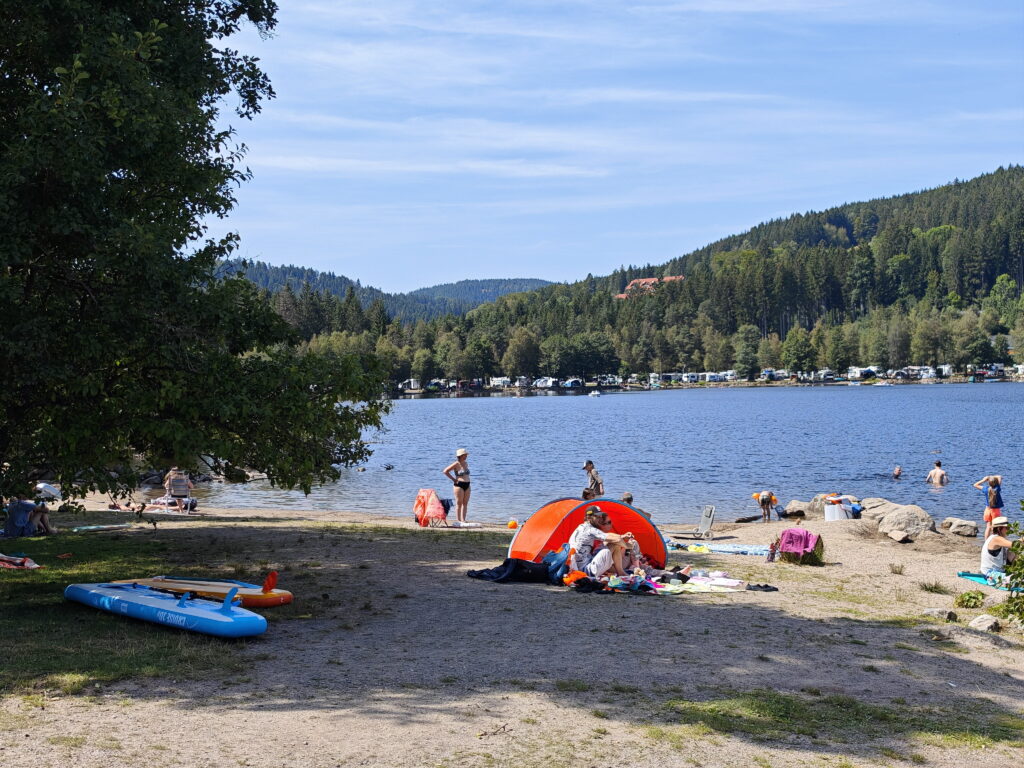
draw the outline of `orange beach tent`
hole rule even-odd
[[[613,531],[620,534],[632,531],[642,551],[658,568],[664,568],[667,558],[667,550],[663,536],[652,522],[632,506],[616,500],[602,498],[586,501],[576,498],[563,498],[545,504],[526,520],[520,527],[509,547],[508,557],[538,562],[550,551],[558,549],[569,540],[570,535],[584,520],[584,513],[588,506],[595,505],[608,514],[613,524]]]

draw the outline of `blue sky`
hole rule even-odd
[[[210,232],[237,231],[243,257],[328,270],[392,292],[469,278],[528,277],[570,281],[630,264],[659,263],[772,218],[853,201],[914,191],[1024,161],[1024,4],[1019,0],[966,2],[939,0],[524,0],[520,1],[374,0],[303,2],[280,0],[279,29],[268,41],[249,34],[231,43],[260,57],[278,95],[253,122],[234,121],[255,178],[238,190],[238,205],[226,223],[216,222]]]

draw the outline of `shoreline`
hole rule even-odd
[[[412,520],[342,511],[216,509],[202,515],[170,516],[123,531],[68,536],[58,551],[79,552],[87,542],[148,542],[166,552],[168,570],[258,581],[269,569],[280,570],[279,587],[294,591],[295,604],[266,610],[269,632],[251,641],[223,644],[238,660],[230,670],[195,670],[90,683],[78,694],[63,694],[44,683],[0,697],[0,746],[11,764],[89,768],[167,767],[203,768],[220,761],[260,768],[406,765],[412,768],[507,768],[600,753],[576,765],[694,765],[717,768],[768,763],[778,768],[809,765],[870,766],[905,760],[937,767],[1011,765],[1024,743],[1024,636],[1015,631],[993,634],[968,629],[965,622],[984,609],[958,610],[958,623],[944,623],[923,613],[951,608],[954,593],[980,587],[955,576],[976,564],[978,542],[935,532],[906,545],[867,532],[860,521],[807,520],[804,527],[825,537],[825,567],[770,563],[759,557],[670,551],[670,563],[727,571],[734,578],[777,586],[778,592],[745,591],[675,596],[587,595],[554,585],[486,583],[466,578],[466,571],[500,564],[512,531],[497,526],[480,529],[420,529]],[[763,544],[792,522],[715,525],[715,542]],[[87,515],[97,522],[129,516],[105,510],[95,498]],[[69,619],[87,608],[57,602],[53,610]],[[74,560],[46,562],[49,572],[76,568]],[[981,587],[990,606],[1004,593]],[[53,638],[29,636],[18,642],[51,643]],[[137,728],[140,720],[162,723],[159,729]],[[124,618],[109,617],[113,632]]]
[[[879,382],[893,386],[949,384],[1024,384],[1024,377],[1011,375],[998,379],[987,379],[981,382],[971,381],[968,375],[958,375],[940,379],[936,378],[920,380],[884,380],[815,382],[797,381],[746,381],[679,383],[664,384],[657,387],[649,387],[642,384],[629,384],[612,387],[590,384],[573,388],[515,388],[487,388],[442,392],[433,392],[425,390],[404,390],[391,395],[391,399],[421,399],[487,397],[524,397],[557,395],[578,396],[599,392],[603,395],[680,390],[746,388],[820,387],[874,386]]]

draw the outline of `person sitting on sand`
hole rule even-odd
[[[569,546],[573,554],[571,569],[583,572],[593,578],[600,578],[610,573],[623,577],[628,575],[624,566],[624,559],[627,547],[632,548],[635,544],[635,540],[631,532],[620,535],[613,532],[610,517],[596,505],[591,505],[586,509],[584,522],[577,527],[569,538]],[[639,550],[637,546],[635,561],[639,562]]]
[[[621,497],[622,502],[629,505],[646,518],[650,520],[651,515],[644,510],[634,506],[634,498],[631,492],[624,492]]]
[[[12,496],[7,508],[8,519],[14,521],[24,517],[24,522],[21,526],[23,532],[19,535],[49,535],[57,533],[57,529],[51,525],[49,518],[49,509],[45,503],[34,501],[35,488],[34,484],[29,486],[29,494],[22,496]]]
[[[998,475],[992,475],[982,478],[972,486],[979,490],[984,489],[986,496],[986,507],[983,518],[986,525],[985,536],[986,540],[992,533],[992,520],[1003,515],[1003,501],[1001,495],[1002,476]],[[984,487],[987,483],[988,487]]]
[[[997,585],[1006,580],[1006,565],[1014,561],[1018,554],[1011,549],[1013,543],[1007,537],[1009,521],[1006,517],[1000,516],[991,521],[992,529],[992,534],[986,538],[982,549],[980,561],[980,571],[992,583]]]
[[[949,481],[948,475],[944,469],[942,469],[942,464],[940,460],[936,460],[934,468],[929,473],[926,478],[926,482],[935,485],[946,485]]]

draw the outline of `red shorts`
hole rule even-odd
[[[994,508],[986,507],[983,518],[984,522],[990,522],[1003,514],[1003,510],[999,508]]]

